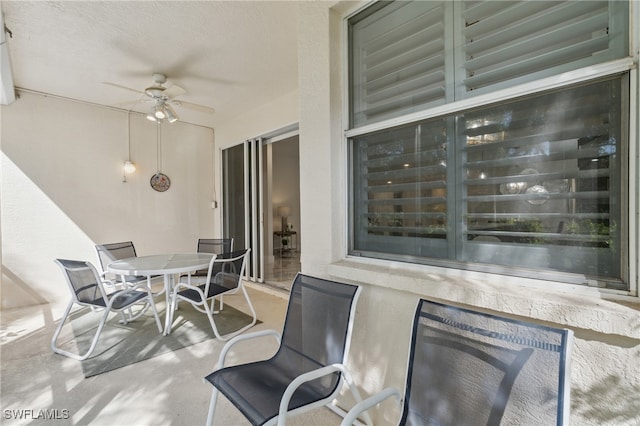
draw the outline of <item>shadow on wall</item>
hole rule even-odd
[[[640,385],[626,385],[621,383],[622,381],[620,377],[615,375],[609,375],[602,381],[595,384],[586,390],[582,389],[572,389],[572,410],[578,413],[582,417],[591,419],[601,424],[616,425],[640,425]],[[617,401],[617,404],[611,404],[611,401]]]
[[[3,285],[0,310],[31,305],[37,305],[49,303],[45,295],[39,293],[30,286],[10,269],[4,265],[2,265],[2,281]],[[12,290],[9,289],[10,286]]]

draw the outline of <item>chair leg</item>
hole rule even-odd
[[[225,337],[221,336],[214,321],[213,316],[214,315],[208,304],[206,300],[203,300],[203,306],[206,312],[206,314],[210,322],[210,324],[215,335],[219,340],[226,340],[229,338],[223,338]]]
[[[215,386],[213,389],[210,403],[206,422],[206,426],[212,426],[214,417],[217,399],[218,394],[218,390]]]
[[[217,311],[215,308],[215,297],[211,299],[211,302],[210,309],[214,314],[218,314],[223,308],[223,303],[222,296],[223,298],[222,294],[220,297],[219,308]]]
[[[244,285],[242,285],[242,291],[249,307],[252,314],[253,321],[251,324],[251,326],[255,324],[257,320],[257,315],[249,297],[248,293]]]
[[[126,324],[135,320],[139,318],[146,313],[146,312],[151,306],[155,306],[153,303],[153,299],[149,298],[145,304],[141,307],[139,311],[134,313],[131,307],[121,311],[122,318],[119,322],[122,324]],[[149,292],[150,294],[150,289]]]
[[[65,322],[70,312],[73,305],[74,305],[74,301],[72,299],[69,303],[59,324],[55,331],[51,341],[51,346],[52,350],[56,353],[61,353],[59,354],[67,355],[66,351],[59,349],[56,344],[57,340]]]
[[[159,291],[154,293],[152,290],[152,278],[151,276],[147,276],[147,286],[151,292],[153,296],[159,296],[164,294],[166,290],[163,284],[162,288]]]
[[[257,315],[244,286],[242,286],[242,290],[247,303],[252,314],[252,322],[249,324],[235,331],[229,333],[223,336],[219,334],[217,327],[213,318],[213,312],[205,300],[203,304],[215,335],[220,340],[226,341],[235,336],[254,326],[257,321]]]
[[[60,333],[74,303],[73,299],[69,304],[61,321],[52,338],[51,347],[54,352],[81,361],[87,359],[93,352],[97,344],[99,337],[108,317],[109,311],[105,309],[98,327],[89,348],[85,354],[75,354],[61,349],[55,344]]]
[[[163,331],[162,324],[158,314],[157,309],[153,300],[151,291],[149,291],[149,304],[152,310],[159,332],[160,333],[164,332]]]

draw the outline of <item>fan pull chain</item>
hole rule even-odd
[[[157,169],[158,173],[160,173],[162,169],[161,158],[162,158],[161,151],[161,123],[157,121]]]

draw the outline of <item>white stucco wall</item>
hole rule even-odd
[[[216,146],[217,154],[222,150],[240,144],[246,140],[264,135],[298,122],[298,91],[295,90],[280,97],[265,105],[248,105],[245,113],[231,120],[226,121],[217,126],[215,130],[216,136]]]
[[[358,307],[349,364],[356,381],[367,396],[389,385],[403,388],[411,322],[417,301],[421,297],[470,306],[526,320],[573,329],[575,336],[571,377],[572,407],[572,425],[639,425],[640,420],[640,306],[634,297],[619,299],[595,289],[489,274],[467,272],[449,269],[346,257],[347,214],[346,143],[343,137],[342,106],[342,19],[354,3],[334,4],[312,2],[299,7],[300,169],[314,172],[301,174],[302,230],[306,237],[302,250],[302,268],[305,273],[324,275],[340,280],[361,284],[364,288]],[[391,400],[372,413],[375,425],[396,424],[399,411]],[[637,204],[631,217],[638,217]],[[343,403],[348,406],[350,398],[344,397]]]
[[[217,212],[210,207],[213,190],[213,130],[179,122],[162,127],[162,171],[172,179],[172,187],[164,193],[155,192],[149,185],[149,178],[158,170],[156,127],[141,115],[131,114],[131,158],[138,170],[123,183],[123,163],[127,158],[127,112],[27,93],[23,93],[18,101],[2,108],[1,149],[1,196],[2,278],[1,295],[3,309],[38,303],[66,303],[69,297],[67,285],[53,258],[88,259],[99,267],[94,244],[132,240],[139,255],[180,251],[195,251],[198,236],[214,234],[214,217]]]

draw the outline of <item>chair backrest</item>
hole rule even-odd
[[[210,284],[215,284],[219,288],[218,292],[232,290],[240,286],[244,275],[247,260],[250,249],[244,249],[233,252],[227,252],[216,255],[212,262],[208,271],[207,279]]]
[[[231,252],[233,251],[233,238],[220,238],[216,239],[198,239],[197,252],[202,253],[206,253],[219,254]]]
[[[420,299],[415,315],[409,358],[405,396],[401,424],[482,425],[514,424],[523,425],[563,425],[569,417],[569,363],[572,334],[570,330],[551,328]]]
[[[130,240],[126,242],[122,242],[98,245],[95,246],[102,269],[104,272],[108,264],[114,261],[133,257],[137,257],[134,245]]]
[[[78,304],[101,306],[106,306],[105,293],[99,274],[95,268],[90,262],[64,259],[56,259],[55,262],[61,267],[74,299]]]
[[[285,371],[289,370],[293,377],[320,367],[337,363],[345,363],[349,348],[356,302],[359,294],[360,286],[342,283],[309,276],[298,273],[292,285],[282,335],[281,345],[273,360],[281,365]],[[334,391],[340,382],[340,375],[334,373],[330,380],[314,381],[307,384],[313,389],[312,393],[328,396]]]

